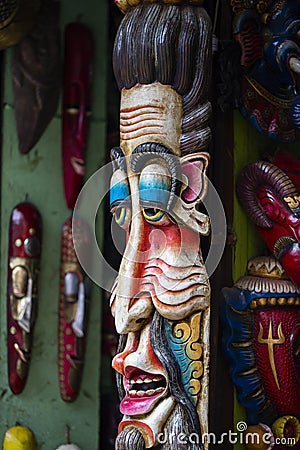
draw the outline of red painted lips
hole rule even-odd
[[[164,396],[167,390],[167,385],[165,377],[160,374],[152,374],[145,372],[133,367],[127,367],[125,371],[125,376],[123,381],[126,395],[122,401],[120,407],[121,413],[132,416],[148,413],[162,396]]]

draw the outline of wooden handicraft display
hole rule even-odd
[[[60,39],[58,25],[60,3],[56,0],[43,0],[39,13],[37,24],[34,28],[14,49],[12,63],[12,70],[14,103],[19,149],[22,154],[28,153],[38,141],[52,119],[57,109],[59,99],[61,70],[60,59]]]
[[[300,332],[300,279],[299,275],[300,259],[300,211],[299,207],[300,163],[285,151],[279,149],[271,163],[264,161],[257,161],[246,166],[241,172],[237,181],[237,196],[246,213],[255,224],[257,229],[273,255],[254,258],[248,262],[248,275],[239,279],[233,288],[224,288],[222,292],[221,316],[224,332],[223,337],[225,352],[229,361],[231,378],[236,387],[239,400],[246,410],[248,423],[252,426],[251,431],[261,435],[259,444],[256,448],[248,442],[247,448],[273,449],[300,448],[300,361],[299,354]],[[268,434],[270,442],[263,441]]]
[[[61,252],[60,281],[59,314],[59,355],[58,359],[60,392],[61,398],[65,401],[70,402],[75,400],[79,394],[84,364],[84,359],[87,331],[88,309],[90,290],[90,281],[86,276],[81,267],[78,261],[74,247],[72,229],[72,216],[65,221],[62,229]],[[89,236],[88,231],[84,223],[76,219],[76,237],[77,245],[84,249],[88,245]]]
[[[237,41],[240,45],[241,55],[240,61],[242,68],[240,81],[241,85],[241,91],[240,108],[243,115],[262,133],[271,138],[285,143],[292,142],[300,136],[300,33],[299,29],[300,15],[300,0],[231,0],[231,5],[235,16],[233,22],[233,32]]]
[[[179,449],[182,433],[188,438],[192,432],[200,439],[197,445],[186,442],[185,448],[203,448],[201,436],[208,431],[208,390],[210,287],[200,248],[200,236],[209,234],[209,219],[197,209],[207,190],[206,172],[209,161],[207,150],[211,136],[209,124],[211,106],[208,100],[208,91],[211,74],[211,26],[209,18],[200,1],[181,1],[147,2],[119,0],[117,3],[126,14],[117,33],[113,56],[114,72],[121,94],[120,119],[120,146],[111,150],[114,172],[111,181],[110,202],[115,221],[125,230],[128,239],[111,297],[111,308],[120,340],[118,351],[113,360],[113,366],[116,370],[123,417],[116,442],[116,449]]]
[[[85,173],[85,154],[87,143],[88,128],[91,111],[92,64],[93,62],[93,37],[91,32],[85,25],[78,23],[72,23],[67,25],[65,32],[64,69],[63,94],[62,129],[62,148],[64,187],[66,203],[68,208],[73,209],[82,186]]]
[[[27,379],[31,355],[34,326],[37,310],[37,290],[38,276],[40,264],[42,227],[40,214],[32,204],[28,203],[20,203],[13,209],[10,220],[9,243],[8,275],[7,296],[7,332],[8,354],[8,370],[9,386],[14,394],[18,394],[23,391]]]

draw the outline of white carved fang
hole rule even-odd
[[[298,58],[295,57],[291,57],[289,61],[289,65],[290,69],[294,71],[295,73],[300,74],[300,62]]]
[[[144,382],[142,379],[136,379],[138,380],[134,381],[134,383],[141,384]]]
[[[137,395],[141,397],[145,395],[145,391],[139,391],[138,390]]]

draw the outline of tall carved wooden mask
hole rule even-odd
[[[196,433],[201,442],[197,446],[187,443],[184,448],[202,448],[201,435],[207,431],[208,397],[209,319],[210,286],[200,250],[200,236],[209,234],[209,219],[197,209],[207,190],[206,172],[209,160],[207,149],[212,135],[208,124],[211,108],[208,99],[208,89],[211,71],[211,24],[206,11],[201,7],[202,1],[167,1],[161,2],[118,1],[125,15],[116,37],[113,58],[115,76],[121,93],[120,120],[120,147],[112,149],[114,171],[111,181],[110,202],[115,221],[125,230],[127,238],[126,247],[111,298],[111,306],[120,340],[119,349],[113,361],[117,374],[122,416],[115,449],[174,449],[180,447],[180,434]]]

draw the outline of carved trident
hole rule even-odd
[[[280,390],[275,363],[274,354],[274,345],[280,345],[284,343],[285,341],[285,337],[282,330],[282,323],[279,324],[277,331],[278,335],[277,339],[273,337],[273,330],[272,321],[270,321],[269,324],[268,336],[266,340],[263,337],[263,327],[261,323],[260,322],[260,327],[259,334],[257,339],[258,343],[264,344],[268,344],[268,349],[269,359],[272,371],[278,390]]]

